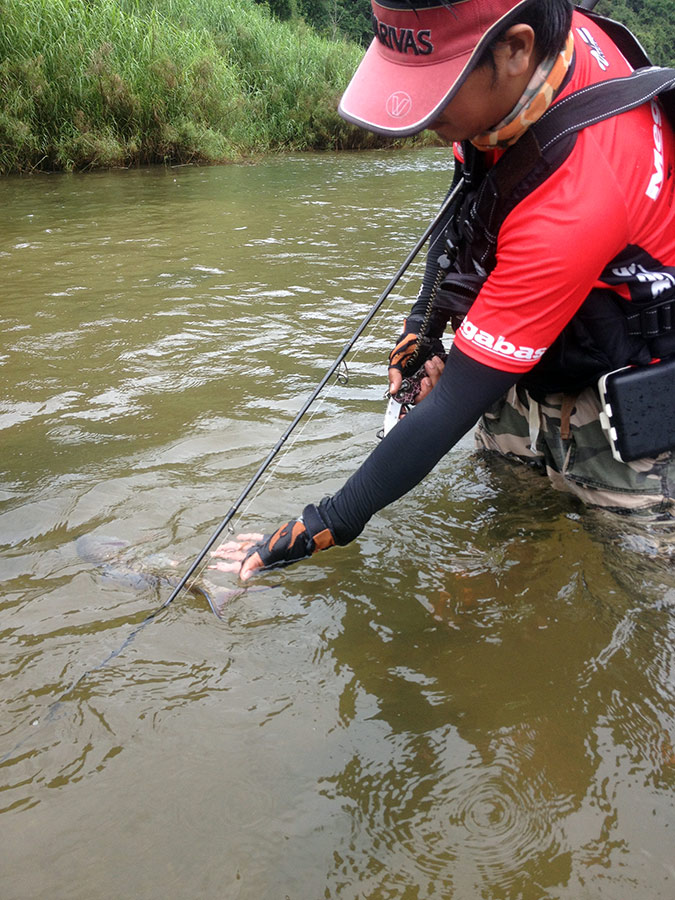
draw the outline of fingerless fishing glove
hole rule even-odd
[[[248,550],[245,560],[257,553],[261,560],[263,568],[282,567],[308,557],[317,551],[329,548],[336,543],[333,533],[322,517],[317,507],[311,503],[304,509],[301,517],[287,522],[271,535],[266,535],[263,540]]]
[[[404,375],[410,375],[417,371],[424,362],[434,356],[444,354],[444,346],[438,337],[419,336],[419,330],[423,323],[418,318],[408,317],[404,322],[404,330],[398,339],[397,343],[389,355],[389,367],[398,369]]]

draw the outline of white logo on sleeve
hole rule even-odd
[[[588,29],[584,27],[576,28],[578,34],[582,39],[590,48],[590,54],[595,60],[600,68],[603,72],[609,68],[609,63],[602,50],[597,42]]]
[[[467,318],[465,318],[458,332],[467,341],[481,347],[498,356],[507,359],[529,361],[538,361],[546,351],[546,347],[536,349],[531,347],[516,344],[505,339],[505,337],[500,335],[496,337],[485,330],[479,329]]]

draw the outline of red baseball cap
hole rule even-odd
[[[372,0],[374,38],[340,102],[338,112],[345,119],[374,132],[394,136],[407,136],[421,131],[433,121],[452,98],[476,64],[488,44],[515,19],[510,14],[529,4],[531,0],[409,0]]]

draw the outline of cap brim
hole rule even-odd
[[[429,126],[450,101],[474,66],[478,57],[477,48],[460,56],[430,64],[400,65],[382,56],[378,39],[373,40],[339,103],[338,112],[346,120],[379,134],[402,137],[416,134]]]

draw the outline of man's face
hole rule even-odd
[[[495,90],[493,70],[488,65],[472,72],[455,96],[430,126],[443,140],[450,144],[454,141],[468,140],[486,131],[499,122],[510,112],[518,98],[512,103],[503,97],[503,91]]]
[[[492,128],[506,117],[516,105],[527,85],[537,65],[534,53],[534,35],[531,28],[525,25],[515,25],[507,32],[504,40],[497,45],[493,54],[495,66],[486,65],[473,70],[455,96],[429,127],[448,143],[455,141],[468,140]]]

